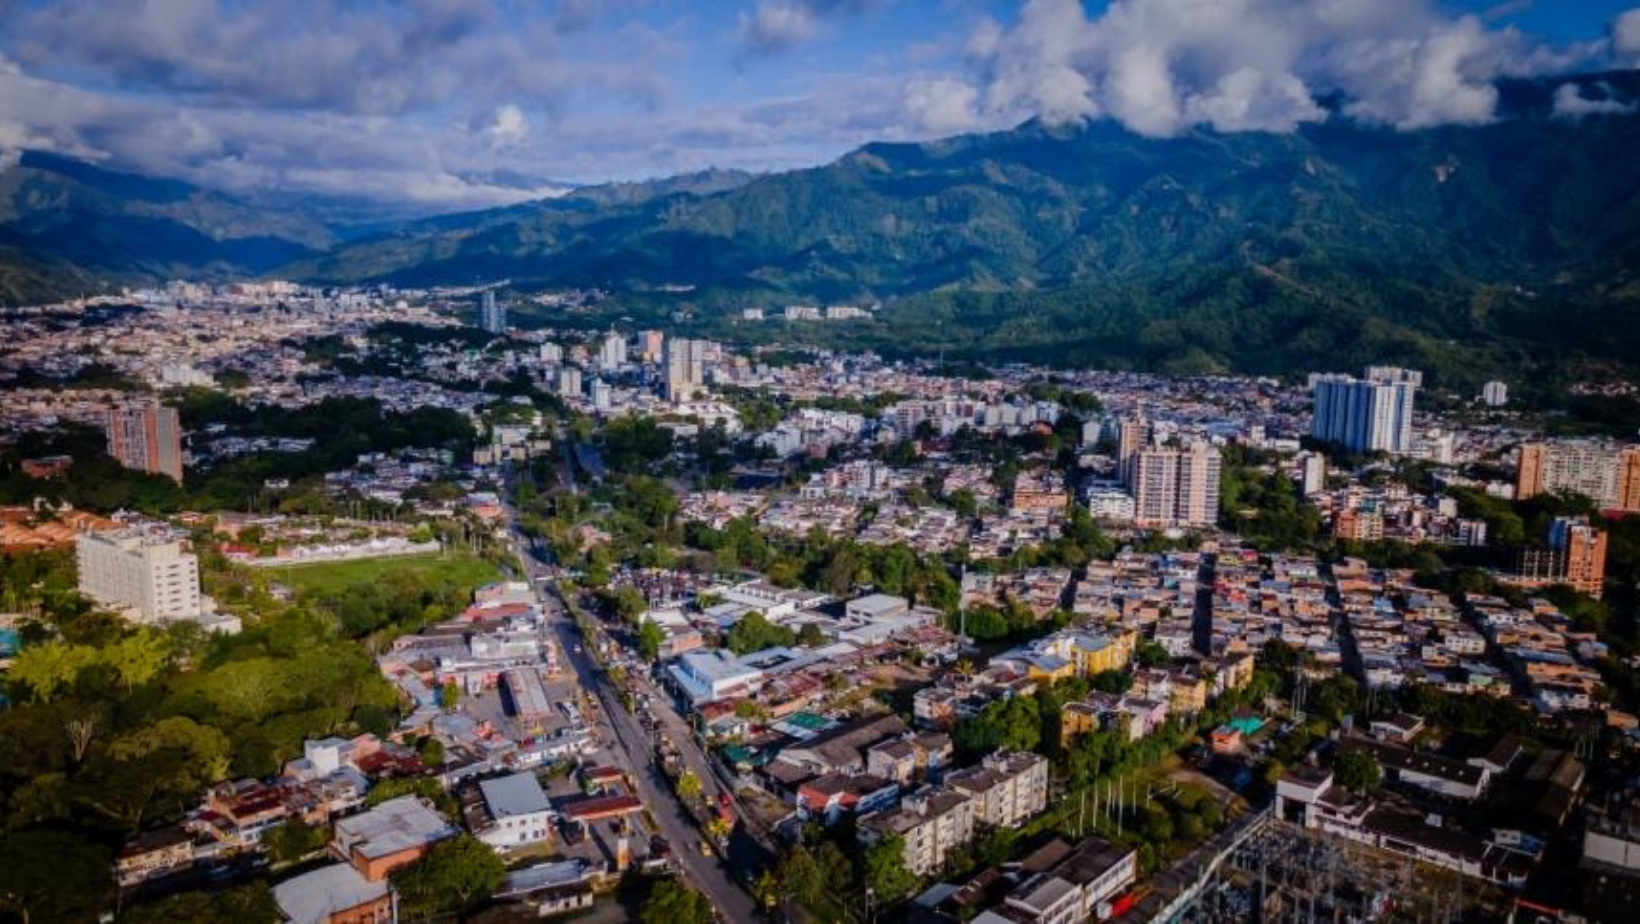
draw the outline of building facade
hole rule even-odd
[[[177,410],[152,402],[146,402],[107,409],[103,415],[108,454],[127,468],[164,475],[180,483],[183,476],[180,420]]]
[[[1527,443],[1520,447],[1517,467],[1516,500],[1524,500],[1545,492],[1570,491],[1585,495],[1605,509],[1640,510],[1640,447],[1622,447],[1585,441],[1550,443]]]
[[[80,591],[101,605],[118,610],[143,623],[200,619],[202,610],[197,557],[184,549],[181,541],[155,537],[129,529],[115,532],[81,534],[76,543]]]
[[[1352,452],[1383,452],[1395,455],[1406,454],[1412,447],[1412,424],[1415,394],[1422,381],[1422,373],[1393,367],[1369,366],[1363,378],[1341,375],[1312,375],[1310,381],[1314,402],[1311,436],[1320,441],[1340,444]]]
[[[1139,451],[1134,468],[1135,520],[1142,526],[1211,526],[1218,520],[1221,465],[1220,450],[1203,440],[1198,440],[1183,448],[1153,448]]]

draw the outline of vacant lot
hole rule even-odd
[[[359,584],[393,583],[411,578],[422,578],[427,586],[447,584],[464,586],[468,595],[472,589],[502,578],[499,569],[489,561],[469,554],[430,554],[296,565],[273,570],[274,579],[288,586],[298,594],[312,592],[322,596],[333,594]]]

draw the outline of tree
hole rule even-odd
[[[295,820],[289,820],[265,832],[262,841],[275,862],[292,863],[300,860],[324,847],[330,839],[329,829],[322,826],[310,826]]]
[[[440,690],[439,699],[440,705],[447,711],[453,712],[459,705],[461,694],[461,689],[453,680],[444,684]]]
[[[0,909],[10,910],[24,923],[94,919],[108,892],[110,858],[106,850],[94,843],[68,833],[36,829],[8,832],[0,840]]]
[[[865,849],[862,859],[862,874],[865,886],[874,892],[877,903],[885,905],[895,902],[909,894],[916,886],[918,881],[916,875],[907,869],[904,862],[904,840],[902,836],[895,834],[883,837]]]
[[[101,659],[113,668],[128,693],[136,687],[147,683],[162,671],[170,658],[170,645],[165,634],[145,628],[128,636],[101,652]]]
[[[400,895],[401,906],[409,918],[421,918],[446,913],[459,913],[470,909],[478,901],[489,896],[500,885],[506,874],[505,865],[492,849],[469,835],[462,834],[435,844],[423,858],[394,872],[391,878]]]
[[[1374,757],[1365,750],[1350,749],[1342,752],[1334,763],[1334,774],[1339,785],[1356,792],[1363,792],[1376,789],[1382,782],[1382,769]]]
[[[805,847],[797,846],[785,855],[777,866],[776,880],[781,884],[783,894],[811,907],[822,903],[830,889],[841,885],[828,882],[816,858]]]
[[[421,739],[417,745],[417,752],[424,764],[430,767],[438,767],[444,763],[445,753],[442,741],[436,737],[429,735]]]
[[[666,632],[656,623],[652,621],[645,621],[641,626],[638,633],[638,647],[640,656],[647,661],[653,662],[659,659],[660,652],[667,639]]]
[[[1171,661],[1171,657],[1163,646],[1152,640],[1142,640],[1135,650],[1135,658],[1141,666],[1150,667],[1165,665]]]
[[[624,621],[630,624],[634,624],[647,608],[647,602],[637,588],[630,585],[622,585],[613,592],[613,607],[618,616]]]
[[[39,701],[49,703],[58,692],[74,684],[81,671],[97,662],[97,651],[87,646],[74,645],[59,641],[51,641],[44,644],[25,647],[14,659],[10,672],[11,677],[29,687]]]
[[[796,637],[791,629],[770,623],[762,613],[754,611],[744,616],[731,627],[726,638],[727,647],[738,655],[778,646],[789,646],[795,643]]]
[[[365,798],[366,807],[372,807],[403,795],[412,795],[427,799],[446,815],[455,815],[456,802],[435,777],[402,777],[382,780],[372,786]]]
[[[824,644],[826,640],[823,631],[817,623],[810,622],[802,625],[797,634],[797,642],[804,647],[817,647]]]
[[[685,769],[678,778],[676,784],[676,790],[679,797],[686,801],[693,801],[699,798],[703,790],[702,783],[698,775],[692,769]]]
[[[95,716],[82,716],[69,719],[64,724],[64,729],[71,743],[75,764],[83,761],[88,750],[96,730],[97,722]]]
[[[655,884],[640,909],[639,920],[644,924],[710,924],[714,921],[712,906],[705,896],[674,879],[665,879]]]

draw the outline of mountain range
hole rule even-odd
[[[799,301],[884,303],[870,323],[783,330],[782,337],[982,356],[1193,371],[1285,372],[1391,358],[1421,363],[1458,381],[1504,368],[1632,370],[1640,361],[1640,116],[1626,110],[1564,118],[1555,111],[1557,80],[1502,83],[1498,118],[1488,124],[1403,131],[1363,125],[1341,116],[1287,134],[1194,132],[1164,140],[1137,136],[1109,121],[1058,127],[1031,122],[1010,131],[917,144],[870,144],[821,167],[767,175],[715,172],[648,183],[595,187],[507,208],[405,222],[361,236],[294,210],[248,209],[231,198],[171,182],[121,176],[35,154],[0,178],[0,296],[14,301],[110,281],[195,272],[270,274],[325,283],[384,281],[413,286],[509,277],[519,288],[596,285],[611,291],[628,315],[682,318],[715,333],[754,338],[769,332],[730,324],[736,308]],[[1640,73],[1623,72],[1569,78],[1591,97],[1640,98]]]

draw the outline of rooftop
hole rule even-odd
[[[364,813],[336,821],[336,838],[339,845],[350,852],[355,851],[367,858],[378,858],[428,844],[455,835],[457,830],[426,801],[416,796],[402,796],[382,803]]]
[[[491,814],[498,820],[509,817],[550,811],[550,803],[534,775],[530,773],[520,773],[509,776],[482,781],[479,785]]]
[[[334,914],[354,908],[387,895],[390,887],[387,881],[371,882],[349,865],[337,863],[290,879],[273,886],[273,897],[280,910],[292,924],[326,924]]]

